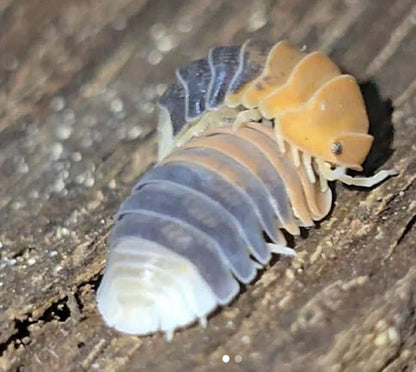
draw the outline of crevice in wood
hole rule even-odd
[[[31,342],[30,338],[31,334],[29,327],[35,324],[43,324],[54,321],[61,322],[65,322],[71,315],[71,311],[67,304],[68,298],[66,295],[65,297],[51,304],[38,319],[34,320],[32,317],[32,313],[27,314],[23,319],[15,319],[14,322],[15,333],[11,335],[7,341],[0,344],[0,358],[12,343],[16,350],[21,344],[27,345]]]
[[[397,245],[398,245],[402,242],[405,237],[411,230],[414,225],[415,225],[416,221],[416,214],[415,214],[406,225],[405,229],[404,230],[400,236],[397,240]]]

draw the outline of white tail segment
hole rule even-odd
[[[167,337],[171,338],[176,328],[189,325],[199,319],[201,324],[205,324],[205,317],[218,306],[217,299],[208,285],[191,262],[167,249],[152,242],[134,237],[126,237],[117,243],[110,251],[106,270],[97,294],[98,308],[107,324],[122,332],[143,335],[160,331],[165,332]]]

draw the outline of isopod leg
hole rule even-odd
[[[382,170],[370,177],[352,177],[348,175],[344,174],[338,178],[342,182],[348,185],[360,186],[368,188],[373,186],[383,181],[388,177],[397,175],[398,173],[396,170],[392,169],[390,170]]]
[[[370,177],[353,177],[346,174],[346,167],[338,167],[333,170],[330,169],[330,165],[322,161],[317,161],[321,177],[327,180],[331,181],[335,180],[339,180],[345,184],[350,185],[364,187],[369,188],[383,181],[388,177],[397,175],[398,173],[395,169],[388,170],[382,170]]]
[[[272,253],[275,253],[280,255],[291,256],[296,256],[296,251],[286,246],[283,246],[271,243],[267,243],[267,245],[269,249]]]
[[[238,113],[235,120],[233,124],[233,129],[235,130],[239,128],[243,123],[250,122],[255,122],[259,121],[263,118],[262,117],[260,113],[257,109],[254,109],[250,110],[245,110]]]
[[[316,179],[314,171],[312,167],[312,159],[311,155],[305,152],[302,152],[302,161],[304,165],[306,172],[311,183],[315,183],[316,181]]]

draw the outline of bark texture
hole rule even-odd
[[[412,0],[282,0],[242,1],[210,0],[101,0],[2,0],[0,7],[0,369],[7,371],[313,371],[353,371],[388,372],[416,370],[416,67],[416,3]],[[377,168],[396,168],[400,174],[370,191],[334,185],[337,197],[332,213],[316,227],[291,243],[299,253],[295,259],[276,258],[231,305],[211,315],[206,330],[195,326],[177,333],[170,344],[160,335],[139,338],[118,334],[104,325],[96,309],[95,294],[105,263],[107,238],[116,209],[129,192],[135,180],[154,162],[156,151],[156,95],[174,77],[174,69],[190,59],[205,56],[210,46],[242,42],[253,34],[271,40],[286,38],[297,44],[327,52],[343,70],[353,74],[361,81],[376,142],[365,167],[369,174]]]

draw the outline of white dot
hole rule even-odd
[[[51,100],[50,106],[54,111],[58,112],[62,110],[65,106],[65,101],[63,97],[59,96],[55,97]]]
[[[230,359],[229,355],[225,354],[222,356],[222,359],[223,363],[229,363]]]
[[[60,157],[63,151],[63,147],[61,143],[57,142],[57,143],[52,144],[50,151],[50,155],[52,160],[58,160]]]
[[[58,193],[64,190],[65,186],[65,185],[64,181],[60,178],[57,178],[53,186],[54,191]]]
[[[150,34],[153,39],[158,40],[164,37],[165,36],[167,31],[165,26],[164,25],[160,23],[155,23],[150,29]]]
[[[56,134],[57,138],[63,140],[67,139],[71,136],[72,132],[72,127],[64,125],[63,126],[59,126],[56,130]]]
[[[127,135],[129,136],[127,137],[131,140],[137,139],[143,132],[142,128],[139,126],[135,126],[131,128],[130,128]]]
[[[64,227],[62,227],[61,229],[61,233],[64,237],[65,236],[69,235],[70,232],[69,229],[68,229]]]
[[[157,41],[157,47],[160,52],[168,52],[173,49],[176,45],[176,41],[175,40],[171,35],[168,35],[164,37]]]
[[[244,344],[249,344],[250,342],[250,337],[246,335],[241,338],[243,339],[241,339]]]
[[[64,123],[68,125],[72,125],[74,124],[76,120],[75,119],[75,115],[74,111],[70,109],[66,109],[63,113],[63,119]]]
[[[242,360],[242,356],[241,355],[237,355],[234,357],[234,361],[237,363],[240,363]]]
[[[118,98],[115,98],[117,99],[112,100],[110,107],[111,111],[114,113],[119,113],[123,110],[123,106],[124,106],[122,101]]]
[[[247,28],[249,32],[257,31],[258,30],[267,24],[267,16],[265,7],[260,5],[251,15],[248,20],[248,23]]]
[[[92,176],[88,176],[85,181],[84,184],[86,187],[90,187],[94,186],[95,182],[94,178]]]
[[[56,274],[60,272],[63,268],[61,265],[57,265],[54,269],[54,273]]]
[[[75,162],[78,162],[82,160],[82,156],[80,152],[77,152],[73,153],[71,157],[73,158],[71,159]]]
[[[23,157],[19,162],[17,168],[18,172],[22,174],[25,174],[29,172],[29,167],[25,161],[25,160]]]
[[[148,56],[148,62],[153,65],[156,65],[160,63],[163,57],[161,53],[158,51],[154,50],[150,52]]]

